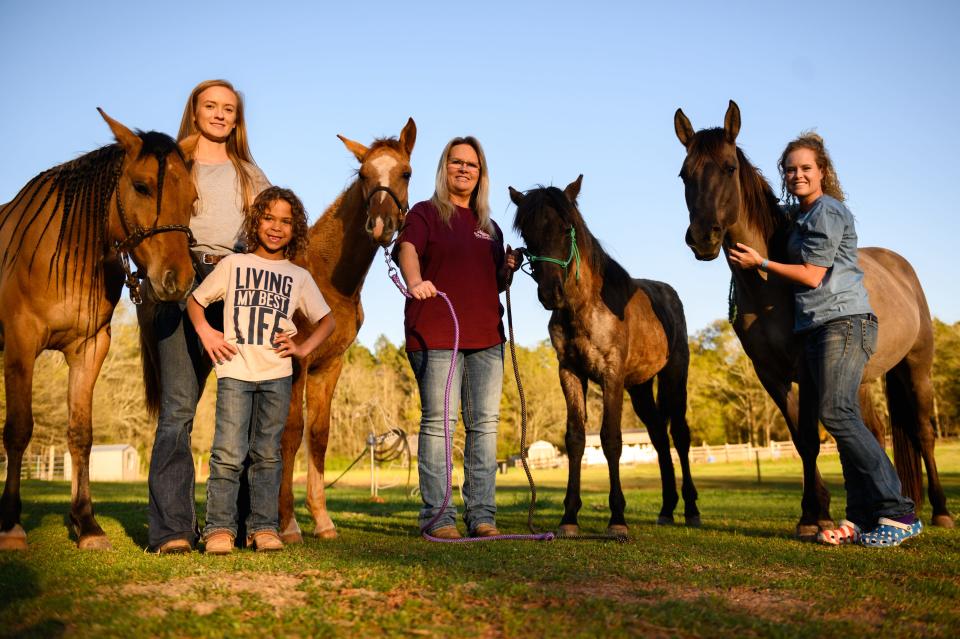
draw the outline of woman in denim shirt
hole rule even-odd
[[[744,269],[756,268],[795,283],[795,333],[803,336],[805,363],[817,390],[819,419],[837,442],[847,493],[846,517],[836,529],[819,532],[817,541],[830,546],[857,542],[870,547],[891,547],[919,534],[923,528],[911,500],[901,495],[901,485],[891,461],[862,421],[858,397],[864,367],[876,348],[878,327],[863,282],[863,273],[858,266],[857,241],[853,215],[843,203],[843,192],[821,137],[810,132],[789,143],[778,162],[783,188],[797,206],[791,208],[794,219],[787,246],[790,265],[766,260],[750,247],[739,243],[728,252],[730,262]]]

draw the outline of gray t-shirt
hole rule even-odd
[[[852,213],[843,203],[828,195],[822,195],[807,212],[793,210],[794,222],[787,244],[787,252],[792,263],[806,263],[827,268],[826,274],[817,289],[795,284],[795,333],[804,332],[818,327],[831,320],[847,316],[873,312],[863,282],[863,273],[858,265],[857,237]]]
[[[230,160],[222,163],[210,164],[196,163],[194,168],[198,197],[195,207],[195,215],[191,218],[190,227],[197,241],[195,251],[217,254],[225,254],[233,252],[244,220],[242,193],[234,165]],[[269,186],[269,181],[258,167],[249,163],[243,164],[252,182],[254,195],[258,194]]]

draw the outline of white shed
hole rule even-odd
[[[96,445],[92,446],[90,457],[90,481],[134,481],[139,479],[139,455],[135,447],[128,444],[111,444],[109,445]],[[69,480],[72,476],[72,459],[69,451],[64,457],[64,477]]]
[[[619,464],[648,463],[656,463],[657,455],[646,430],[630,430],[622,432],[622,450]],[[603,453],[599,433],[586,434],[584,457],[582,461],[582,465],[606,465],[607,461]]]

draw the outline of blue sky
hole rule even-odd
[[[272,182],[297,190],[315,219],[348,183],[357,162],[334,136],[338,133],[367,144],[375,136],[396,135],[410,115],[418,122],[411,201],[429,198],[438,155],[449,137],[473,133],[483,142],[490,163],[493,215],[516,246],[507,186],[564,185],[584,173],[580,206],[590,228],[632,275],[670,282],[682,296],[691,333],[725,315],[729,270],[721,261],[697,263],[682,241],[688,218],[678,172],[684,153],[673,132],[673,112],[681,106],[696,128],[720,125],[729,99],[737,100],[742,112],[741,147],[767,176],[776,177],[775,161],[787,140],[813,127],[826,139],[857,220],[861,246],[881,245],[898,251],[915,264],[934,315],[947,322],[960,321],[954,258],[960,225],[953,164],[960,142],[957,120],[960,6],[954,2],[794,3],[742,2],[543,2],[183,3],[92,2],[0,2],[0,140],[0,201],[8,201],[35,173],[112,141],[96,106],[130,126],[175,134],[186,97],[196,82],[217,76],[229,79],[245,94],[253,155]],[[402,340],[402,301],[378,256],[369,274],[363,297],[367,318],[359,339],[368,346],[382,333],[395,342]],[[521,275],[512,294],[518,342],[529,345],[546,338],[547,313],[537,304],[533,282]]]

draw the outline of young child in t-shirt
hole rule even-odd
[[[307,247],[307,220],[303,205],[293,191],[272,186],[259,194],[249,211],[243,227],[248,253],[227,255],[188,299],[188,313],[218,376],[215,434],[210,459],[210,473],[207,485],[207,513],[203,537],[207,554],[228,554],[232,551],[238,528],[237,496],[242,465],[249,454],[250,513],[246,521],[247,543],[258,551],[282,550],[283,545],[278,534],[278,501],[282,467],[280,443],[291,399],[292,366],[290,357],[306,357],[332,333],[335,324],[330,310],[310,273],[289,261]],[[206,321],[203,310],[209,303],[224,300],[224,333],[219,332]],[[298,309],[314,329],[298,344],[291,338],[296,331],[292,318]]]

